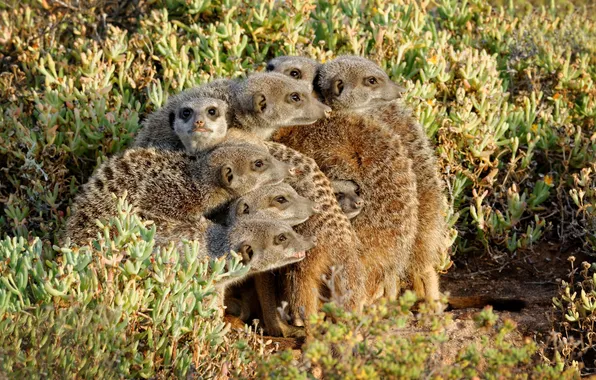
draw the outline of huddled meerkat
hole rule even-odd
[[[250,265],[249,271],[241,277],[229,278],[217,283],[216,288],[218,293],[219,311],[222,316],[225,303],[226,292],[234,283],[243,282],[246,278],[299,262],[306,257],[306,251],[312,249],[316,243],[316,239],[312,237],[306,237],[296,233],[292,228],[290,224],[283,221],[263,219],[254,217],[237,218],[227,226],[213,223],[202,217],[198,222],[191,222],[184,220],[169,220],[163,223],[158,223],[158,229],[155,239],[157,245],[166,245],[171,241],[176,241],[180,247],[183,240],[195,240],[199,242],[199,253],[200,257],[220,258],[233,251],[241,256],[243,265]],[[241,298],[239,308],[245,307],[250,308],[254,301]]]
[[[352,113],[334,111],[332,116],[319,122],[307,130],[298,128],[279,130],[274,139],[315,159],[321,169],[331,180],[348,178],[359,184],[362,198],[366,200],[367,205],[351,223],[361,243],[361,260],[369,271],[367,289],[369,296],[375,293],[380,281],[387,296],[393,300],[397,297],[399,279],[404,277],[414,243],[414,239],[418,223],[418,203],[416,195],[416,180],[412,167],[412,160],[407,157],[406,150],[399,138],[386,131],[376,122]]]
[[[314,213],[319,212],[315,202],[301,196],[287,183],[282,183],[260,187],[242,196],[232,203],[226,223],[230,223],[237,219],[246,217],[259,218],[264,218],[282,221],[294,226],[306,222]]]
[[[356,217],[361,212],[364,205],[364,201],[360,194],[360,188],[353,180],[332,180],[331,183],[337,200],[342,210],[350,220]]]
[[[348,220],[339,207],[328,180],[320,170],[315,161],[294,150],[277,143],[263,142],[274,157],[297,167],[297,177],[286,180],[300,195],[314,201],[320,209],[320,213],[314,215],[306,222],[296,227],[300,233],[317,236],[319,242],[308,254],[306,259],[283,270],[287,273],[286,289],[281,298],[288,298],[294,324],[300,324],[302,315],[310,315],[317,311],[320,291],[325,286],[321,276],[328,274],[331,266],[342,266],[344,275],[337,286],[350,291],[345,306],[351,308],[359,307],[363,299],[364,277],[355,251],[359,250],[359,242]],[[246,80],[218,80],[196,88],[185,91],[171,98],[164,107],[151,114],[144,123],[144,127],[134,143],[138,146],[147,146],[152,140],[146,137],[155,134],[158,129],[167,131],[169,115],[179,108],[180,103],[188,99],[206,97],[220,99],[228,103],[228,136],[235,134],[235,139],[244,139],[240,130],[246,131],[245,138],[267,140],[277,129],[292,125],[308,125],[328,115],[330,108],[317,101],[311,93],[311,85],[293,80],[279,73],[261,73],[250,75]],[[265,305],[264,314],[275,313],[278,303]]]
[[[410,277],[417,295],[431,301],[439,300],[439,282],[435,267],[439,263],[441,253],[447,249],[446,244],[447,227],[444,215],[447,208],[443,182],[440,177],[435,153],[423,128],[412,116],[409,110],[397,100],[401,90],[378,65],[367,59],[355,56],[341,56],[320,66],[315,86],[321,94],[325,103],[329,105],[335,110],[345,109],[354,110],[365,117],[378,121],[388,130],[400,137],[409,155],[415,163],[413,167],[417,179],[419,212],[419,226],[409,272]]]
[[[263,185],[279,183],[292,174],[292,167],[273,158],[265,149],[249,144],[240,144],[217,147],[199,156],[189,156],[184,153],[142,148],[130,149],[109,159],[98,168],[75,199],[73,212],[67,223],[67,236],[74,242],[95,237],[95,219],[108,217],[115,213],[116,201],[111,197],[110,193],[120,196],[126,191],[128,195],[128,201],[138,210],[140,215],[152,219],[194,220],[220,205]]]
[[[277,72],[298,80],[302,80],[311,84],[314,82],[320,63],[313,59],[301,56],[282,56],[271,59],[267,64],[266,69],[269,72]]]
[[[225,137],[227,130],[227,122],[226,118],[227,110],[227,104],[222,100],[210,98],[199,98],[190,100],[181,104],[178,111],[174,114],[170,114],[170,125],[173,130],[182,143],[187,153],[194,154],[212,147],[221,142]]]

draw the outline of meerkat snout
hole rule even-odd
[[[346,180],[332,180],[331,182],[337,200],[342,210],[347,215],[348,219],[352,219],[359,215],[364,205],[364,201],[360,195],[360,188],[354,181]]]

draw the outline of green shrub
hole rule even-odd
[[[200,377],[217,375],[223,363],[240,356],[240,352],[226,341],[228,328],[217,315],[215,283],[225,277],[246,273],[239,256],[209,262],[198,258],[199,245],[195,242],[186,243],[182,252],[170,247],[154,248],[153,239],[155,231],[131,212],[132,207],[120,199],[119,215],[106,224],[96,240],[88,246],[47,249],[37,237],[29,242],[22,237],[6,238],[0,243],[0,372],[15,378],[36,377],[62,378],[66,376],[114,378],[127,377],[148,377],[170,373],[181,377],[191,372]],[[230,371],[243,369],[241,362],[238,368],[228,363]]]
[[[559,294],[553,298],[553,305],[556,311],[556,331],[553,335],[550,342],[550,349],[554,354],[554,360],[564,362],[566,366],[581,368],[583,374],[593,374],[596,370],[596,264],[591,264],[583,261],[580,268],[574,268],[575,256],[568,259],[571,263],[571,272],[569,281],[561,280]],[[579,269],[579,276],[576,275]]]

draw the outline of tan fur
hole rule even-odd
[[[335,195],[342,210],[350,220],[359,215],[364,205],[364,201],[360,194],[360,188],[353,180],[331,180],[331,182]]]
[[[415,121],[405,106],[398,101],[401,88],[391,81],[385,72],[373,62],[361,57],[349,56],[342,56],[323,65],[319,69],[316,86],[323,96],[325,102],[335,109],[347,109],[354,110],[366,117],[376,120],[390,132],[399,136],[414,164],[413,168],[417,179],[419,211],[418,212],[420,221],[414,250],[409,271],[409,277],[418,296],[433,301],[439,299],[439,280],[435,268],[439,262],[441,253],[445,250],[447,229],[445,220],[446,202],[443,183],[439,176],[435,153],[421,125]],[[375,85],[368,82],[374,77]]]
[[[302,80],[312,84],[315,78],[320,63],[310,58],[301,56],[280,56],[270,60],[267,64],[266,69],[269,72],[277,72],[297,80]]]
[[[285,276],[285,289],[282,299],[287,299],[289,303],[289,311],[294,324],[300,324],[301,315],[308,316],[317,311],[320,293],[324,286],[321,276],[330,274],[330,267],[335,266],[343,270],[336,286],[346,293],[345,307],[357,310],[365,298],[365,278],[359,258],[354,252],[359,252],[360,244],[347,218],[340,208],[334,196],[329,180],[321,171],[313,159],[281,144],[273,142],[266,142],[271,154],[278,159],[291,165],[296,168],[296,176],[286,179],[299,194],[315,202],[320,212],[314,215],[306,222],[294,228],[300,233],[308,236],[313,234],[317,239],[317,246],[308,253],[306,259],[294,265],[284,268]],[[269,310],[262,309],[264,314],[275,312],[279,302],[268,305]]]
[[[331,118],[321,121],[307,130],[298,128],[282,130],[275,139],[315,159],[323,172],[331,179],[350,179],[360,185],[362,198],[366,199],[367,205],[352,223],[358,237],[362,243],[362,260],[370,271],[368,289],[371,294],[377,288],[375,283],[379,278],[384,285],[386,295],[392,298],[397,297],[397,280],[404,275],[413,245],[417,222],[416,180],[412,168],[412,163],[398,138],[386,132],[376,123],[351,113],[334,112]]]
[[[115,214],[116,208],[116,201],[109,193],[121,196],[127,191],[129,201],[143,217],[153,218],[194,221],[208,211],[221,205],[264,184],[279,183],[290,173],[289,166],[276,160],[263,149],[249,144],[216,148],[198,157],[187,155],[183,153],[140,148],[128,150],[104,162],[94,173],[75,200],[72,214],[67,223],[66,235],[74,242],[80,242],[95,236],[97,229],[95,219],[106,219]],[[263,166],[258,169],[254,167],[256,161],[262,162]],[[226,183],[229,173],[231,181]]]

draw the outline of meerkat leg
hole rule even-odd
[[[304,335],[303,329],[293,326],[288,325],[285,321],[283,321],[277,310],[278,301],[276,296],[275,279],[272,273],[262,273],[255,276],[255,284],[263,316],[263,323],[267,334],[272,336],[295,337],[305,336]]]
[[[387,299],[391,301],[396,301],[398,293],[398,288],[399,276],[397,272],[394,268],[390,268],[392,269],[386,271],[383,283],[384,287],[384,294]]]
[[[222,319],[224,318],[226,306],[225,305],[225,293],[226,287],[222,285],[216,288],[216,292],[215,296],[217,297],[216,300],[217,316]]]
[[[424,284],[425,294],[426,301],[433,304],[437,311],[442,311],[439,302],[440,297],[439,282],[439,278],[438,274],[435,269],[431,266],[426,268],[422,277],[422,280]]]

